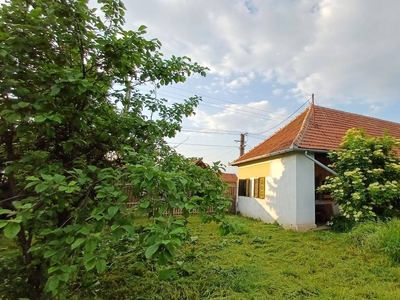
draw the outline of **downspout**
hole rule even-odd
[[[337,173],[331,169],[315,159],[315,158],[312,157],[307,154],[308,150],[304,152],[305,156],[316,164],[318,165],[327,171],[335,175],[337,175]]]

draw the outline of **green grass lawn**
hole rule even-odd
[[[385,254],[370,252],[356,245],[347,234],[328,231],[317,231],[302,233],[282,229],[277,226],[237,216],[230,216],[229,221],[245,224],[241,233],[220,237],[216,224],[201,224],[198,217],[190,217],[190,227],[192,231],[191,242],[186,243],[178,254],[177,260],[185,266],[179,275],[169,280],[160,281],[157,277],[157,273],[136,262],[130,262],[128,255],[115,264],[115,268],[104,275],[99,285],[99,295],[104,299],[279,299],[400,299],[400,269],[398,264],[393,264]]]
[[[243,229],[238,233],[222,237],[218,232],[217,224],[201,224],[198,217],[189,218],[192,235],[191,240],[185,243],[178,253],[176,267],[180,265],[179,274],[167,280],[159,280],[157,267],[150,263],[140,260],[130,251],[123,253],[112,261],[109,269],[98,277],[83,272],[85,279],[72,285],[67,299],[400,299],[400,265],[392,261],[387,254],[378,251],[372,252],[366,247],[360,247],[360,238],[356,242],[353,235],[328,231],[315,231],[300,233],[283,229],[277,226],[237,216],[228,216],[229,221],[243,224]],[[14,252],[13,245],[0,237],[1,248],[0,255]]]

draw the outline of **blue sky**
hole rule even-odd
[[[203,157],[206,162],[221,160],[225,165],[237,158],[239,153],[238,144],[239,134],[248,132],[246,152],[257,145],[304,110],[307,104],[295,113],[314,93],[317,104],[342,110],[400,122],[400,33],[400,0],[377,1],[373,0],[282,0],[199,0],[125,0],[127,28],[136,29],[142,24],[147,26],[147,38],[159,38],[163,45],[162,52],[166,55],[188,56],[210,69],[206,78],[194,76],[185,83],[162,88],[157,95],[175,101],[180,101],[195,94],[202,96],[204,100],[196,110],[196,115],[183,122],[183,130],[171,143],[178,151],[187,156]],[[234,168],[228,167],[228,171],[235,172]],[[143,86],[143,91],[150,89]]]

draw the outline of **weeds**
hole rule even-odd
[[[393,221],[387,224],[381,223],[368,223],[360,225],[349,233],[336,233],[332,231],[320,231],[300,233],[283,229],[277,226],[236,216],[229,216],[229,220],[242,225],[240,232],[223,237],[219,235],[216,224],[201,224],[197,217],[191,217],[189,226],[192,238],[188,239],[177,254],[177,262],[161,269],[146,261],[140,252],[129,246],[129,240],[124,240],[120,247],[125,254],[114,257],[111,267],[99,277],[87,278],[72,286],[68,293],[67,299],[235,299],[400,299],[398,284],[400,273],[397,250],[400,239],[400,221]],[[110,243],[107,247],[117,247]]]

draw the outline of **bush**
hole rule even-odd
[[[394,150],[399,144],[395,138],[389,136],[387,132],[383,137],[368,137],[362,129],[350,129],[346,134],[340,147],[340,151],[330,152],[329,157],[333,163],[332,168],[337,172],[337,176],[333,177],[328,177],[326,182],[318,191],[331,193],[332,196],[339,205],[342,215],[351,222],[345,225],[347,226],[361,221],[391,218],[399,215],[400,185],[397,181],[400,177],[400,160]],[[345,220],[342,218],[336,220],[340,222]]]

